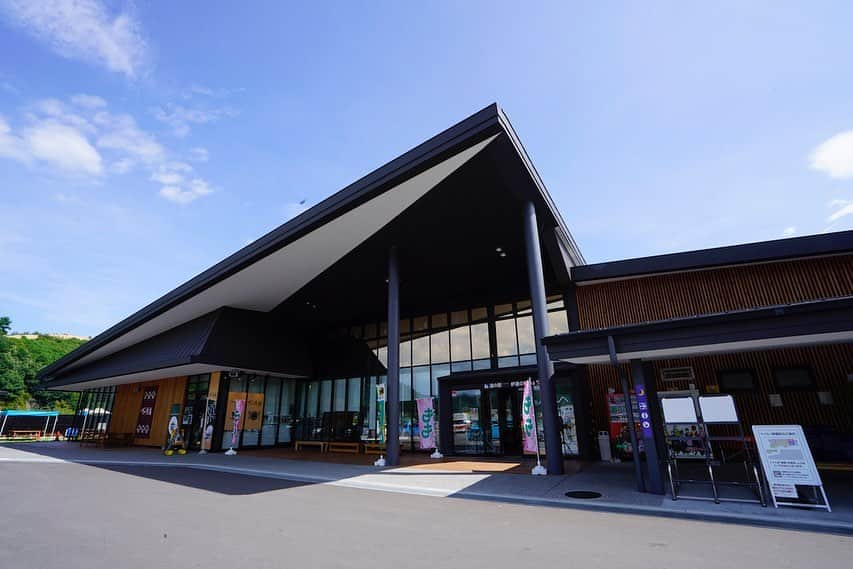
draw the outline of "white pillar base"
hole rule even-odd
[[[232,456],[237,455],[237,451],[232,448],[228,448],[230,449],[224,453],[227,456]]]
[[[540,464],[538,464],[532,468],[531,474],[535,476],[540,476],[547,475],[547,469],[543,466]]]
[[[437,450],[439,449],[435,449],[433,453],[430,456],[430,458],[435,459],[441,459],[445,456]]]
[[[385,467],[386,465],[386,461],[384,457],[384,455],[382,455],[374,462],[374,466],[381,467]]]

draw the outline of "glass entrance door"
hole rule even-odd
[[[455,453],[491,456],[522,456],[522,442],[520,426],[520,406],[522,394],[521,387],[508,383],[501,384],[489,384],[480,388],[460,389],[451,391],[453,415],[453,449]]]
[[[501,442],[502,455],[517,456],[522,455],[522,442],[520,428],[520,409],[521,391],[517,386],[497,389],[498,415],[498,426]]]

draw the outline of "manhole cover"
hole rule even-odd
[[[564,493],[567,497],[579,499],[592,499],[599,498],[603,495],[597,492],[591,491],[587,491],[579,490],[577,491],[571,491]]]

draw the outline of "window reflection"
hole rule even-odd
[[[400,379],[399,394],[403,419],[401,426],[401,441],[404,449],[413,449],[418,435],[417,419],[414,415],[414,400],[426,397],[438,397],[439,378],[453,373],[490,369],[495,363],[502,368],[536,363],[536,344],[529,298],[493,306],[495,337],[490,340],[489,309],[482,307],[406,317],[400,320]],[[355,325],[342,330],[353,338],[365,343],[375,357],[366,369],[352,371],[341,377],[305,382],[293,382],[293,395],[285,392],[285,382],[281,386],[281,408],[277,422],[265,407],[265,427],[270,414],[269,427],[279,427],[279,442],[292,440],[286,425],[304,423],[302,431],[310,428],[316,430],[325,411],[360,413],[362,438],[374,440],[376,436],[376,384],[386,382],[386,376],[368,375],[381,372],[376,362],[387,368],[387,326],[378,320]],[[547,331],[548,335],[562,333],[569,329],[562,294],[547,297]],[[301,418],[285,422],[285,405],[299,404]],[[271,387],[267,396],[273,397],[277,387]],[[492,355],[492,346],[497,349]]]
[[[471,338],[470,329],[467,325],[454,328],[450,330],[450,335],[451,361],[457,362],[471,359]]]
[[[488,360],[490,356],[489,333],[488,324],[484,322],[485,323],[475,324],[470,327],[471,342],[472,348],[472,355],[473,359],[484,359]]]
[[[516,333],[515,321],[510,319],[496,321],[496,329],[497,349],[499,358],[500,357],[518,354],[518,349]]]
[[[519,344],[518,351],[521,354],[527,354],[535,352],[535,337],[534,333],[533,320],[532,316],[521,316],[517,318],[518,344]]]
[[[431,351],[430,360],[434,363],[441,363],[450,361],[450,340],[449,331],[445,330],[433,333],[430,337],[430,345]]]

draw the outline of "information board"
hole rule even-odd
[[[664,422],[669,424],[678,423],[683,423],[692,424],[698,421],[693,400],[690,396],[686,397],[669,397],[661,398],[662,407],[664,418]]]
[[[714,396],[699,396],[699,403],[704,423],[737,423],[739,422],[733,397],[730,395],[716,395]]]
[[[819,488],[825,504],[812,504],[796,502],[797,506],[807,506],[830,509],[819,475],[801,425],[754,425],[752,428],[762,465],[775,507],[782,505],[792,505],[793,503],[778,502],[777,498],[798,499],[797,486],[809,486]]]

